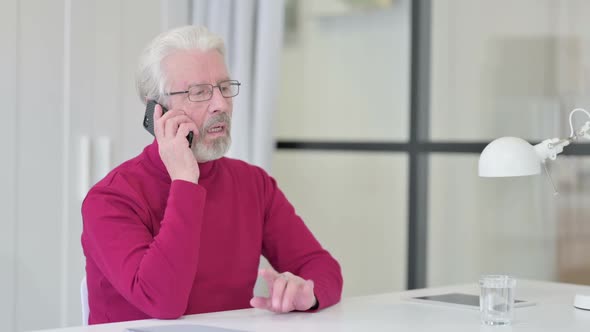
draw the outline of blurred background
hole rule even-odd
[[[488,142],[500,136],[518,136],[535,143],[547,138],[569,136],[568,115],[573,108],[590,106],[590,2],[582,0],[280,0],[193,0],[3,0],[0,4],[0,92],[2,99],[0,192],[0,331],[19,331],[81,324],[80,281],[84,274],[84,259],[80,245],[81,222],[80,205],[88,188],[118,164],[138,154],[152,139],[141,126],[144,108],[134,90],[134,72],[139,51],[160,32],[184,24],[204,24],[227,40],[229,70],[243,85],[235,104],[232,156],[260,165],[272,174],[319,240],[341,262],[345,280],[344,297],[459,283],[475,283],[482,273],[505,273],[521,278],[590,284],[590,150],[585,142],[575,144],[547,166],[560,194],[556,196],[546,175],[505,179],[486,179],[477,177],[478,155]],[[581,115],[574,123],[586,121]]]

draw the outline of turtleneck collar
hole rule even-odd
[[[149,160],[168,181],[170,181],[170,178],[165,166],[159,154],[159,149],[158,144],[156,138],[152,143],[145,148],[145,151]],[[214,172],[216,161],[214,160],[208,162],[200,163],[198,164],[200,173],[199,179],[203,179],[209,177]]]

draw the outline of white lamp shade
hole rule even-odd
[[[479,176],[484,177],[504,177],[523,176],[539,174],[541,171],[541,160],[533,146],[525,140],[515,137],[503,137],[495,140],[488,144],[482,152],[479,161]]]

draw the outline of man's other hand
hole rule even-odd
[[[314,294],[314,282],[311,280],[305,280],[289,272],[279,273],[271,268],[259,270],[259,276],[263,277],[267,284],[269,289],[269,297],[253,297],[250,302],[251,306],[256,308],[269,310],[274,312],[283,313],[293,311],[306,311],[317,305],[317,300]]]

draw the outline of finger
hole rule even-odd
[[[281,310],[282,301],[284,292],[287,285],[287,279],[282,277],[279,277],[275,279],[273,286],[273,290],[271,295],[272,303],[271,303],[273,311],[280,312]]]
[[[161,126],[160,136],[165,137],[166,135],[166,124],[168,120],[169,119],[179,115],[181,115],[185,113],[183,111],[175,110],[169,111],[165,113],[164,113],[161,105],[157,104],[155,107],[154,113],[156,113],[156,110],[162,110],[161,116],[156,120],[154,122],[155,126]]]
[[[263,269],[259,269],[258,275],[262,277],[265,281],[267,283],[268,291],[271,299],[272,297],[274,287],[274,283],[275,279],[279,276],[278,272],[271,267]],[[269,310],[271,310],[270,306],[270,302],[269,305]]]
[[[250,305],[255,308],[267,310],[271,310],[271,301],[269,298],[263,297],[253,297],[250,301]]]
[[[182,113],[170,118],[166,119],[165,118],[168,114],[169,113],[165,114],[163,118],[166,122],[165,123],[165,128],[164,137],[172,139],[176,136],[179,127],[181,123],[193,122],[192,121],[188,116],[185,115],[187,114]]]
[[[187,136],[189,132],[198,133],[198,129],[195,123],[191,121],[189,122],[184,122],[180,123],[177,134],[177,137],[181,137],[179,136],[185,137]]]
[[[170,112],[166,114],[165,114],[162,119],[165,123],[164,127],[165,129],[164,133],[164,137],[171,139],[173,139],[176,135],[180,122],[181,114],[177,114],[175,113],[169,114]]]
[[[263,269],[259,270],[259,276],[260,276],[264,279],[267,284],[268,288],[268,291],[272,298],[273,287],[275,279],[277,278],[279,274],[273,269],[271,268],[265,268],[267,269]]]
[[[315,285],[313,280],[309,279],[311,280],[306,280],[304,285],[304,289],[312,294],[313,294],[314,288]]]
[[[294,301],[295,309],[303,311],[310,309],[315,304],[316,298],[314,292],[314,282],[311,280],[306,280],[302,287],[301,286],[300,291],[296,296]]]
[[[264,278],[264,279],[270,287],[272,286],[275,280],[279,275],[279,273],[272,268],[267,268],[259,270],[259,275]]]
[[[284,293],[282,301],[281,312],[289,312],[294,310],[294,300],[298,292],[302,289],[303,283],[295,279],[291,279],[287,284]]]
[[[188,136],[189,132],[193,132],[193,135],[198,132],[197,125],[192,122],[184,122],[186,123],[181,123],[179,127],[177,132],[176,139],[185,139],[183,140],[187,142],[188,145],[188,140],[185,138]]]
[[[156,104],[154,111],[154,123],[158,122],[162,123],[162,126],[164,126],[168,119],[179,115],[186,114],[182,111],[178,110],[174,110],[168,111],[165,113],[163,113],[162,105]],[[159,116],[156,120],[156,112]],[[164,134],[163,130],[161,134]]]

